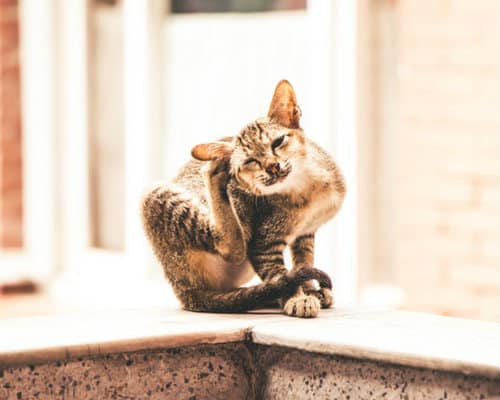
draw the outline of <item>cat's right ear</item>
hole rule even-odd
[[[198,144],[194,147],[191,152],[193,158],[202,161],[209,161],[216,160],[229,159],[232,153],[232,147],[230,143],[226,142],[215,142],[211,143]]]
[[[298,106],[294,90],[290,83],[286,80],[281,80],[277,85],[274,93],[268,113],[268,117],[283,126],[290,128],[299,128],[301,113],[299,106]]]

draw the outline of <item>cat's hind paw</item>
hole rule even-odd
[[[303,318],[313,318],[318,316],[321,306],[320,300],[313,295],[302,294],[298,294],[290,298],[285,304],[283,310],[286,315],[294,317]]]
[[[333,307],[335,303],[335,299],[333,294],[331,290],[327,288],[322,288],[318,290],[314,289],[309,289],[304,292],[308,295],[316,297],[320,302],[321,306],[321,308],[329,308]]]

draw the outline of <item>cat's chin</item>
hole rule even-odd
[[[287,192],[290,187],[290,179],[291,173],[286,173],[288,174],[276,178],[272,183],[265,185],[261,184],[250,187],[249,185],[242,185],[241,182],[238,182],[240,188],[249,193],[256,196],[265,196]]]
[[[284,182],[287,177],[288,177],[289,173],[286,173],[286,174],[279,176],[274,177],[268,181],[265,185],[265,187],[271,187],[276,185],[282,182]]]
[[[278,179],[273,183],[269,185],[261,186],[257,189],[260,193],[260,195],[270,195],[289,192],[291,188],[290,175],[288,175]]]
[[[301,192],[305,190],[305,186],[309,182],[307,173],[304,168],[300,168],[302,165],[296,165],[295,168],[290,168],[289,173],[281,178],[271,185],[267,186],[262,185],[258,188],[261,192],[260,196],[261,195],[286,194]]]

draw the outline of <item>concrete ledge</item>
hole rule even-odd
[[[280,321],[264,321],[256,325],[252,330],[253,342],[261,344],[284,346],[314,352],[387,362],[402,365],[446,371],[451,371],[500,379],[500,323],[495,323],[438,316],[430,314],[400,311],[346,310],[327,311],[327,317],[310,320],[281,319]]]
[[[332,355],[314,353],[282,347],[257,345],[256,352],[257,365],[264,366],[260,380],[260,391],[257,398],[266,399],[375,399],[451,399],[455,400],[476,399],[500,399],[500,380],[465,375],[460,373],[446,372],[420,368],[415,368]]]
[[[322,310],[319,318],[308,320],[284,317],[276,310],[242,314],[217,314],[195,313],[163,308],[150,308],[138,310],[68,314],[49,317],[15,318],[0,320],[0,367],[41,363],[53,360],[67,360],[77,357],[185,346],[199,344],[244,341],[250,332],[254,343],[289,347],[310,351],[433,369],[500,378],[500,352],[492,349],[500,349],[500,324],[401,311],[373,310]]]
[[[333,399],[493,399],[500,395],[500,380],[432,370],[316,353],[276,346],[259,345],[248,342],[234,343],[203,344],[172,349],[101,355],[47,363],[7,368],[0,372],[0,400],[34,399],[176,399]]]
[[[298,398],[374,398],[423,399],[500,398],[500,331],[500,324],[457,319],[397,311],[365,310],[326,310],[315,320],[288,319],[275,311],[233,315],[227,314],[198,314],[159,308],[154,309],[67,315],[63,316],[7,319],[0,321],[0,399],[51,399],[124,398],[133,399],[152,398],[231,399]]]
[[[18,365],[35,364],[59,360],[69,360],[79,357],[164,348],[175,348],[197,344],[232,342],[244,341],[248,331],[257,322],[276,317],[276,313],[257,315],[207,314],[186,312],[179,309],[157,308],[135,310],[85,313],[81,312],[72,314],[38,317],[13,318],[0,320],[0,368]]]
[[[0,400],[36,399],[75,399],[79,400],[98,399],[249,399],[255,398],[251,377],[254,373],[252,367],[252,358],[244,343],[227,344],[190,346],[173,349],[102,355],[103,356],[84,357],[63,361],[54,361],[39,365],[30,365],[21,367],[7,368],[0,373]]]

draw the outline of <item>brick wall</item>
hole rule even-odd
[[[20,99],[19,42],[19,34],[17,0],[0,0],[0,247],[7,248],[13,248],[22,246],[22,173],[21,150]]]
[[[378,132],[384,137],[383,143],[391,148],[391,177],[381,175],[380,179],[391,178],[390,193],[384,193],[380,198],[391,196],[391,221],[386,221],[393,231],[383,248],[391,252],[393,279],[407,291],[409,308],[458,316],[500,319],[500,5],[499,1],[452,0],[432,2],[416,0],[402,0],[391,4],[395,9],[397,58],[397,112],[392,113],[396,126],[393,133]]]

